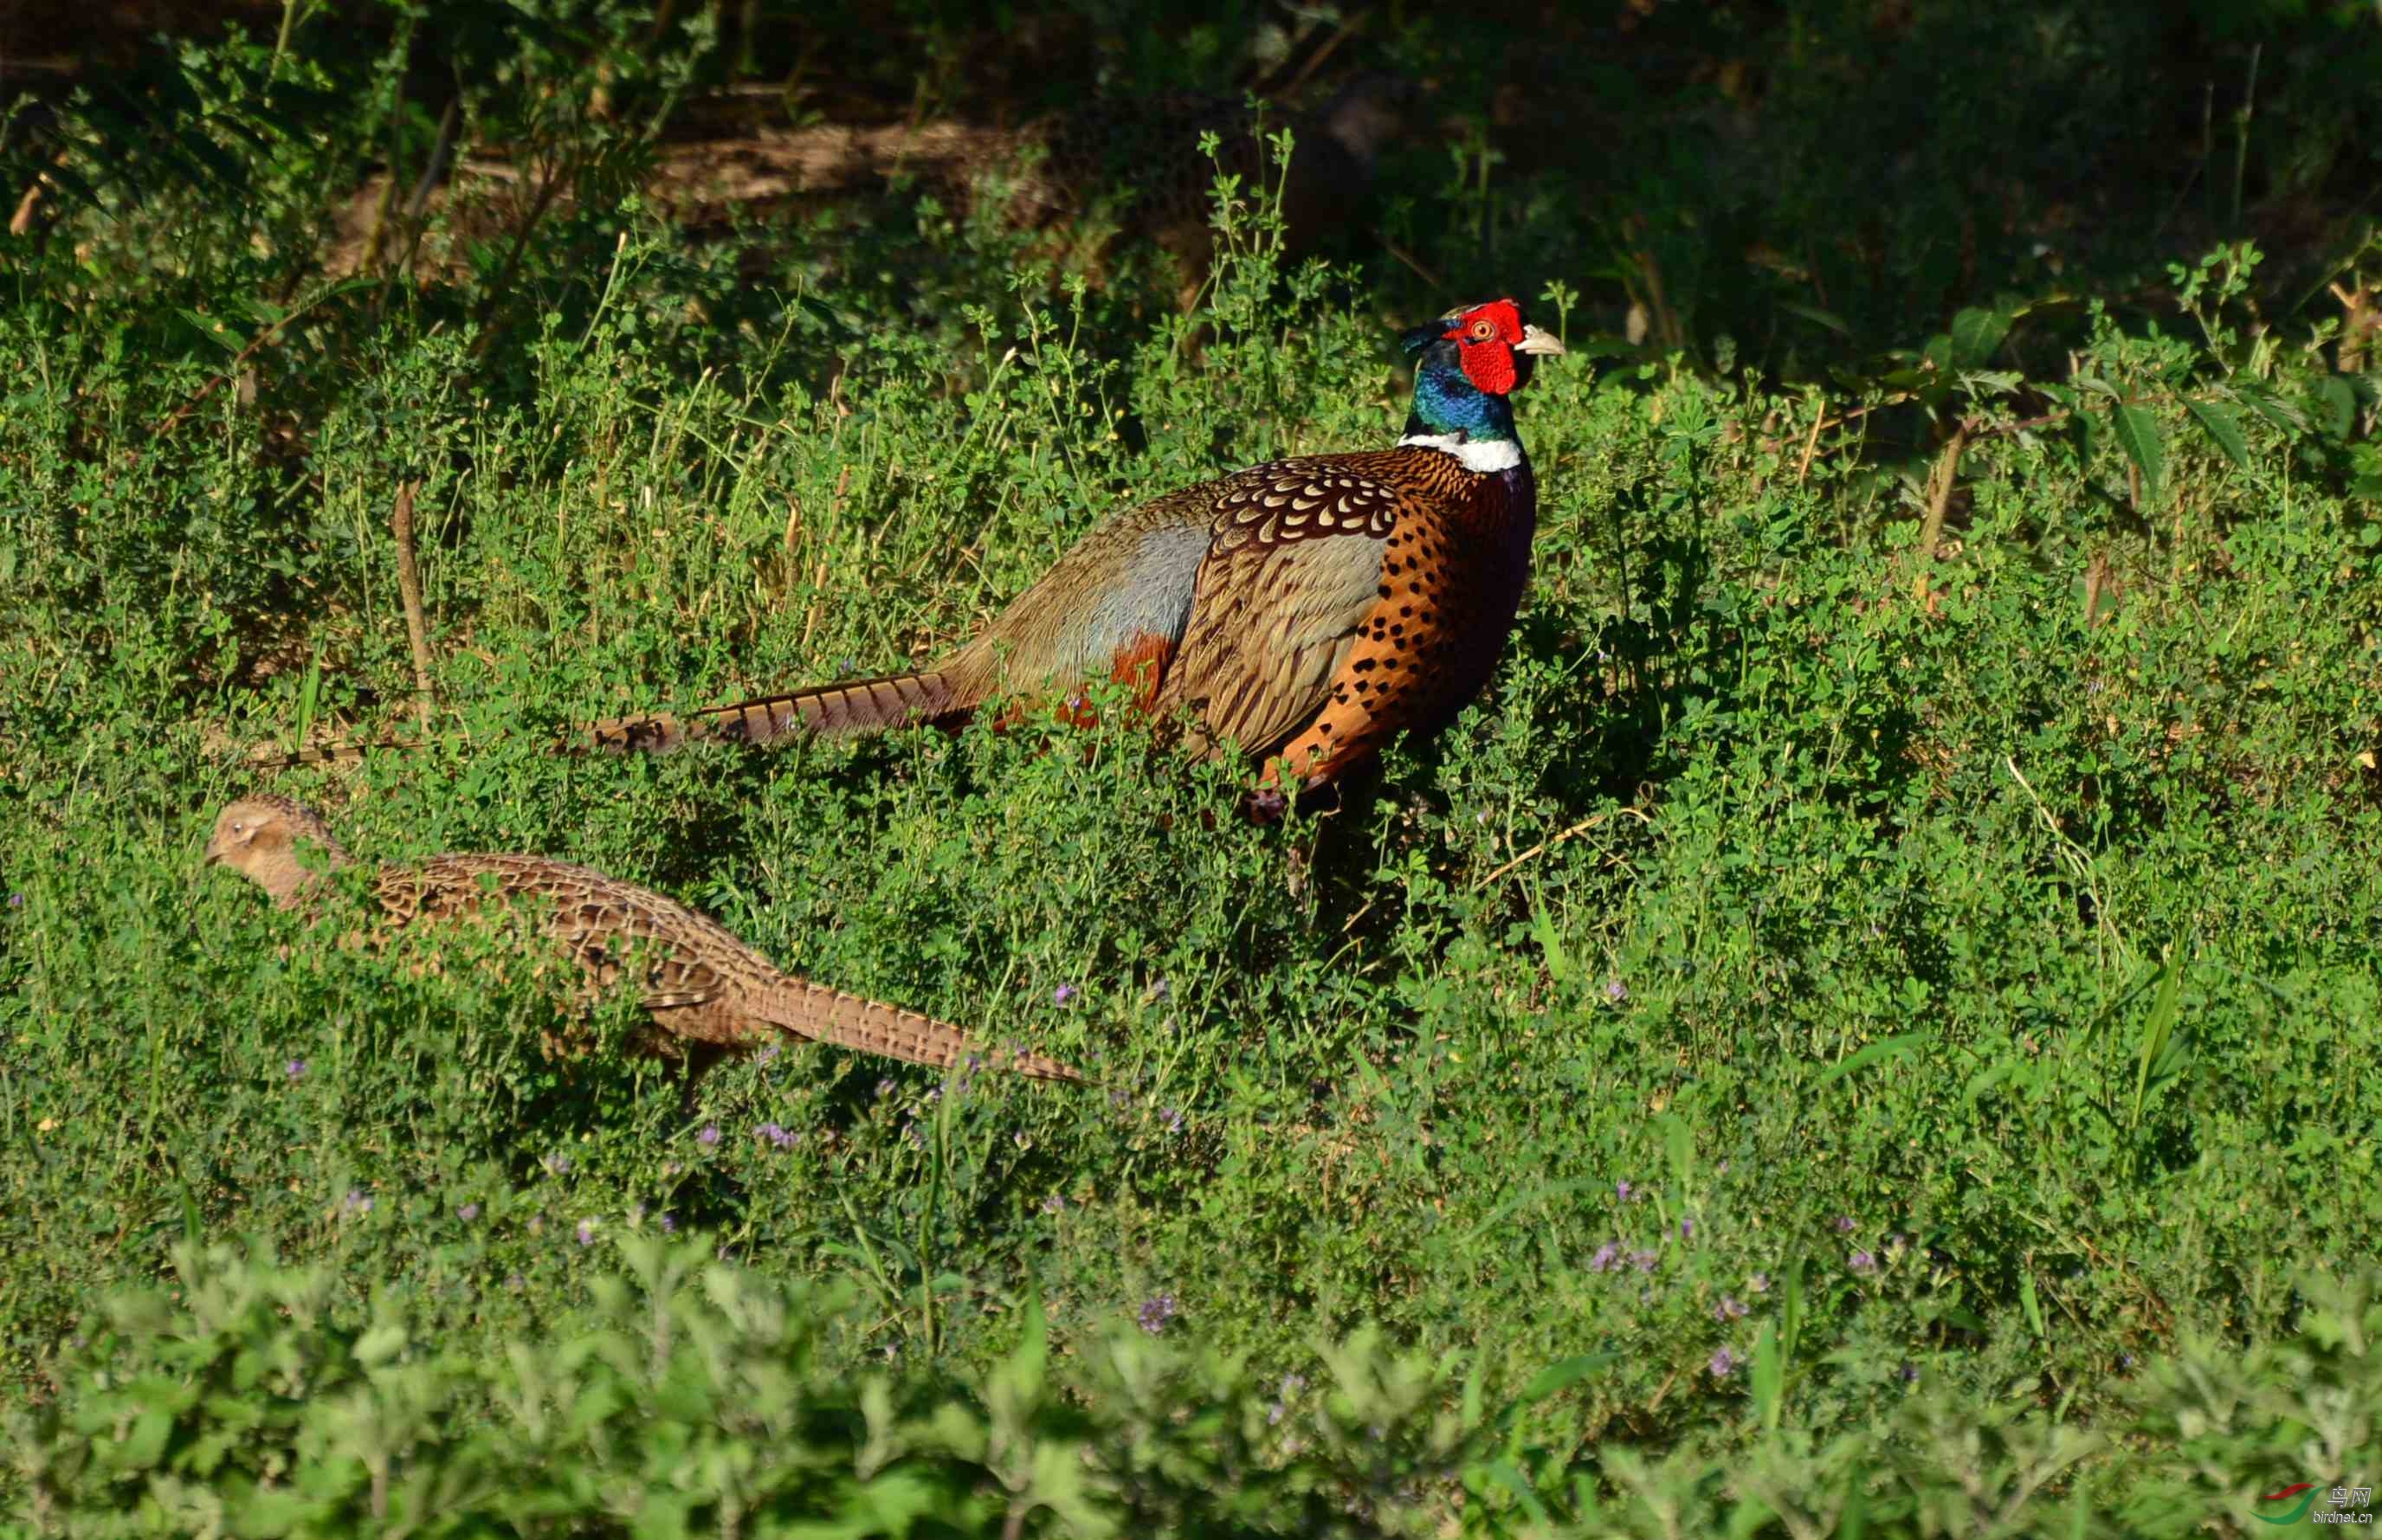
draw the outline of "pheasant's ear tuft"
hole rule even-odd
[[[1400,342],[1402,352],[1408,357],[1416,356],[1449,335],[1454,328],[1448,319],[1442,319],[1411,328],[1401,334]]]

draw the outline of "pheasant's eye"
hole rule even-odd
[[[1488,341],[1495,335],[1495,329],[1492,324],[1484,318],[1474,321],[1468,330],[1469,336],[1476,341]]]

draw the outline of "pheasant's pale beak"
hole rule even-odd
[[[1516,352],[1535,356],[1565,356],[1566,349],[1559,339],[1534,325],[1525,324],[1523,340],[1514,346]]]

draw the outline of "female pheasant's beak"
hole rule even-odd
[[[1559,339],[1535,326],[1526,324],[1523,329],[1524,335],[1521,341],[1514,345],[1515,351],[1530,356],[1565,356],[1566,349]]]

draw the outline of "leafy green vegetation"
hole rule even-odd
[[[411,21],[384,53],[341,54],[309,28],[180,53],[177,116],[60,113],[74,144],[44,231],[0,249],[0,1369],[9,1379],[8,1533],[1686,1535],[2253,1534],[2258,1494],[2382,1470],[2376,1037],[2382,1023],[2382,458],[2371,347],[2260,287],[2278,263],[2372,293],[2382,246],[2271,258],[2240,233],[2053,284],[2013,270],[1940,315],[1884,277],[1776,347],[1673,307],[1643,346],[1617,335],[1641,279],[1600,267],[1552,196],[1483,211],[1480,180],[1438,171],[1392,199],[1409,258],[1515,294],[1573,345],[1516,402],[1542,492],[1532,593],[1492,690],[1454,727],[1275,829],[1240,821],[1236,774],[1170,756],[1128,715],[645,762],[549,756],[560,725],[900,665],[969,631],[1111,506],[1283,453],[1388,443],[1405,415],[1390,329],[1445,305],[1405,263],[1291,267],[1260,190],[1242,188],[1197,312],[1146,253],[1072,273],[991,213],[887,198],[698,238],[623,189],[713,56],[707,27],[600,6],[561,27],[455,31],[473,130],[564,189],[427,275],[397,260],[334,282],[316,263],[330,203],[386,152],[419,166],[437,123],[404,92]],[[216,806],[260,785],[248,748],[416,720],[389,510],[417,483],[436,745],[270,782],[325,808],[361,857],[520,849],[586,862],[684,898],[802,974],[965,1021],[1089,1068],[1091,1090],[932,1075],[794,1045],[715,1072],[688,1112],[668,1070],[623,1055],[545,1058],[557,1005],[473,939],[350,952],[196,859]]]

